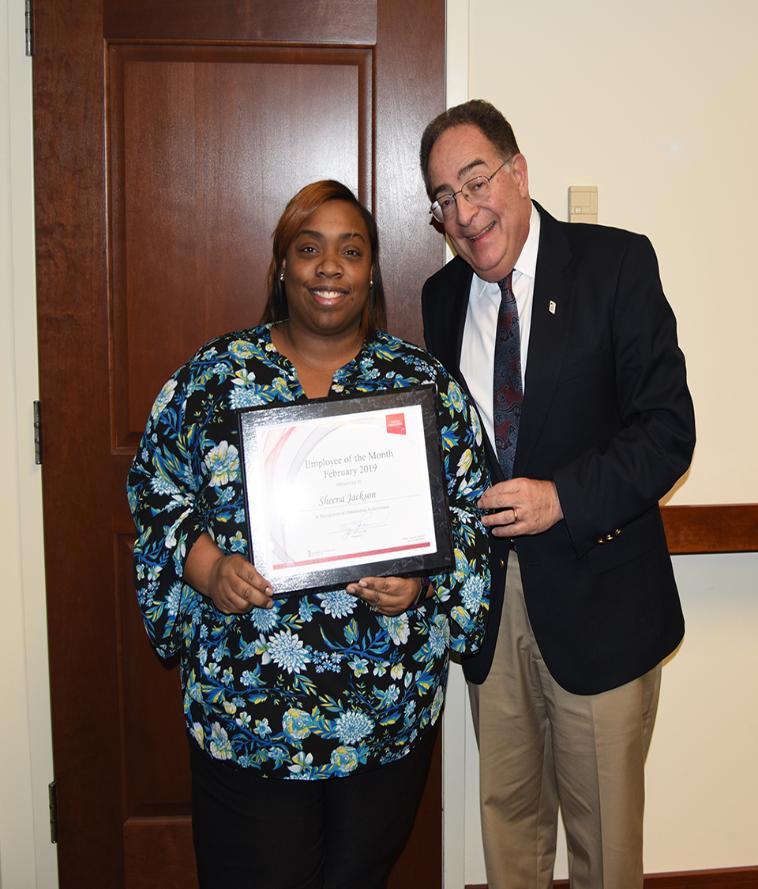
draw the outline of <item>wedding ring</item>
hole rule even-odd
[[[511,508],[513,512],[513,524],[517,523],[518,521],[518,516],[517,511],[515,506],[512,506]]]

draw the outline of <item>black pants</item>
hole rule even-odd
[[[353,776],[317,781],[293,781],[261,777],[233,765],[212,760],[191,742],[193,831],[200,889],[384,889],[390,871],[408,839],[426,780],[436,732],[429,731],[414,751],[401,761]]]

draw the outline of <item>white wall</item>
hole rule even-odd
[[[758,794],[758,769],[755,764],[758,711],[758,554],[679,556],[673,560],[688,627],[683,645],[664,669],[659,712],[648,762],[644,861],[646,873],[652,873],[758,865],[758,833],[756,829],[755,800]],[[464,840],[457,880],[449,879],[446,889],[461,889],[465,885],[487,882],[479,833],[477,752],[470,720],[466,712],[465,746],[459,746],[456,754],[446,745],[445,770],[466,786],[454,800],[447,799]],[[447,718],[459,725],[467,706],[458,667],[448,697]],[[556,878],[568,877],[565,840],[561,834],[556,867]],[[461,782],[461,761],[466,763]]]
[[[690,475],[672,503],[758,502],[758,464],[755,459],[758,413],[753,381],[758,377],[758,351],[753,343],[758,325],[758,281],[752,267],[757,232],[758,178],[755,174],[755,146],[758,135],[758,5],[752,0],[725,0],[720,4],[675,0],[573,0],[568,4],[547,0],[514,3],[497,0],[470,0],[469,96],[488,98],[505,111],[529,162],[531,193],[556,217],[566,219],[568,185],[595,184],[599,189],[599,222],[648,233],[658,251],[664,288],[677,314],[698,420],[698,444]]]
[[[6,889],[54,889],[57,885],[55,849],[49,842],[47,786],[52,774],[43,566],[40,469],[34,465],[32,426],[32,402],[37,396],[36,320],[34,280],[31,98],[31,63],[24,55],[24,4],[18,0],[0,0],[0,427],[5,433],[0,439],[0,563],[3,567],[2,614],[0,621],[0,696],[3,718],[0,749],[0,885]]]
[[[754,810],[758,792],[758,769],[755,764],[758,723],[758,552],[735,555],[678,556],[673,561],[687,622],[686,637],[678,653],[664,669],[659,713],[648,763],[647,780],[646,868],[648,872],[758,865],[758,821]]]
[[[476,97],[489,99],[509,117],[529,164],[531,192],[554,216],[566,220],[568,185],[598,185],[600,222],[648,233],[658,253],[664,287],[678,317],[698,419],[698,446],[690,477],[672,499],[675,503],[758,502],[758,463],[756,459],[758,350],[753,342],[758,325],[758,279],[752,269],[757,232],[758,188],[754,157],[758,133],[758,5],[752,0],[727,0],[718,6],[685,0],[593,0],[509,2],[502,0],[448,0],[448,105]],[[755,748],[758,725],[758,553],[676,557],[674,563],[687,622],[685,643],[664,670],[661,705],[647,769],[646,872],[758,865],[755,801],[758,788]],[[478,823],[476,750],[459,674],[451,680],[446,726],[445,779],[447,840],[463,832],[463,848],[447,849],[447,889],[486,882]],[[568,876],[564,842],[559,848],[556,877]]]

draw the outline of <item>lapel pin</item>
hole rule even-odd
[[[556,302],[550,299],[549,304],[549,313],[555,315],[556,311]]]

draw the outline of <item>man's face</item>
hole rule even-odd
[[[481,206],[475,206],[461,194],[456,195],[455,213],[444,221],[445,230],[457,252],[484,281],[499,281],[511,272],[527,238],[531,211],[526,160],[518,153],[492,178],[488,197]],[[440,193],[455,193],[469,180],[477,176],[490,176],[503,162],[492,142],[473,124],[463,124],[444,131],[434,144],[429,157],[428,170],[434,200]]]

